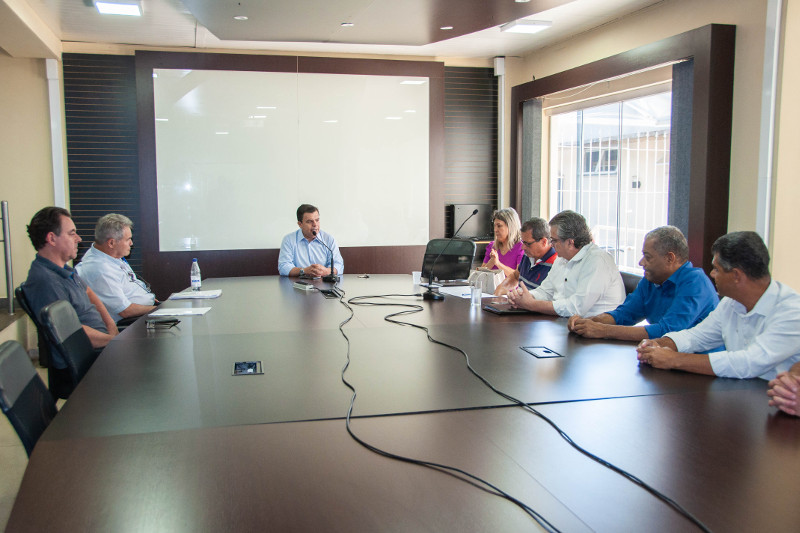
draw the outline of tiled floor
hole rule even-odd
[[[14,429],[5,416],[0,414],[0,530],[4,530],[16,497],[28,460],[25,450]],[[43,381],[47,384],[47,370],[37,366],[37,370]],[[64,401],[60,399],[58,403],[59,408],[63,405]]]

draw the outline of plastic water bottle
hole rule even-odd
[[[192,264],[190,273],[191,287],[192,291],[201,291],[201,275],[200,268],[198,262],[196,258],[194,258]]]

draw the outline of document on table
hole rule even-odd
[[[148,315],[149,317],[168,316],[178,316],[201,315],[206,314],[212,307],[193,307],[191,308],[159,308]]]
[[[440,287],[437,291],[443,294],[469,299],[471,297],[470,290],[470,286],[458,286],[454,287]],[[482,297],[488,297],[493,296],[492,294],[482,293]]]
[[[192,299],[209,299],[216,298],[220,296],[222,291],[221,289],[213,289],[215,290],[197,291],[189,291],[174,293],[168,298],[169,300]]]

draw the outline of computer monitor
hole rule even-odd
[[[451,236],[464,239],[481,240],[491,240],[493,237],[492,218],[493,208],[491,204],[453,204],[448,206],[451,215],[450,220],[451,224],[448,228],[448,232]],[[457,236],[453,234],[469,217],[469,219],[459,231]],[[470,218],[476,208],[478,213]]]

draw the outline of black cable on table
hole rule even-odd
[[[394,317],[417,313],[424,309],[421,305],[416,304],[373,302],[364,301],[371,299],[404,296],[422,296],[418,295],[393,295],[356,296],[346,302],[354,305],[408,307],[408,309],[387,315],[383,319],[389,322],[400,325],[413,327],[424,331],[429,341],[458,352],[464,357],[468,370],[478,379],[491,390],[502,397],[530,412],[549,424],[565,441],[582,454],[590,459],[622,476],[650,493],[705,532],[710,533],[711,531],[705,524],[674,500],[656,489],[631,473],[590,452],[579,445],[551,419],[528,404],[498,389],[472,367],[468,355],[463,349],[436,339],[431,336],[428,327],[398,320]]]
[[[356,390],[352,384],[347,381],[345,374],[350,364],[350,340],[343,328],[354,317],[354,311],[349,304],[354,300],[366,297],[356,297],[344,302],[345,292],[342,288],[337,288],[340,293],[339,302],[350,311],[350,315],[339,324],[339,329],[347,344],[346,361],[341,371],[341,380],[352,392],[351,398],[346,417],[346,429],[349,435],[360,445],[372,452],[388,458],[437,470],[474,485],[490,493],[503,498],[520,507],[548,532],[559,533],[558,529],[533,508],[509,494],[490,482],[459,468],[434,462],[416,459],[392,453],[368,443],[355,434],[351,427],[351,417],[357,395]],[[354,304],[357,305],[403,305],[416,308],[413,312],[422,311],[423,307],[415,304]],[[415,297],[420,295],[385,295],[389,297]]]

